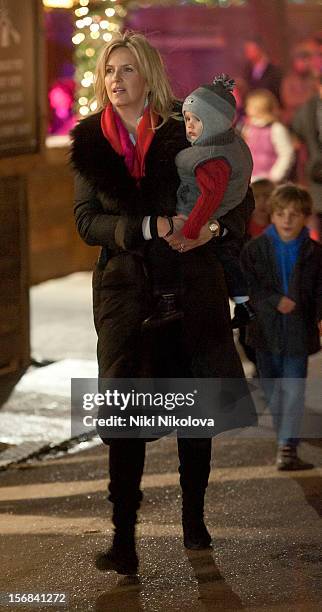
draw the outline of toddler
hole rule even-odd
[[[252,181],[264,178],[267,178],[275,183],[279,183],[283,181],[288,177],[294,163],[295,157],[294,149],[290,135],[286,127],[277,120],[278,112],[278,102],[274,95],[268,90],[255,90],[248,95],[246,101],[246,119],[242,134],[246,141],[251,151],[254,164],[252,176]]]
[[[239,205],[245,197],[249,186],[252,169],[252,159],[248,146],[233,128],[236,104],[232,91],[235,83],[224,74],[215,78],[212,84],[201,86],[191,93],[184,101],[182,110],[186,128],[186,135],[192,146],[179,152],[176,158],[176,163],[181,182],[177,194],[177,212],[184,221],[182,229],[172,234],[173,226],[165,237],[173,249],[178,245],[180,253],[184,251],[184,240],[197,238],[202,227],[209,221],[209,231],[215,236],[220,236],[220,227],[216,219]],[[233,249],[229,239],[229,248],[225,248],[225,237],[217,251],[224,268],[229,294],[235,301],[235,315],[233,321],[233,327],[246,324],[254,317],[239,262],[240,245]],[[158,278],[153,278],[155,293],[162,294],[155,313],[143,322],[144,327],[154,326],[184,315],[177,310],[174,300],[175,292],[167,290],[164,281],[165,270],[158,266]],[[171,268],[173,277],[175,275],[176,261],[172,260]]]

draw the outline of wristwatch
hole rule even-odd
[[[213,235],[215,237],[219,237],[220,233],[220,225],[217,221],[213,220],[209,222],[208,227],[210,231]]]

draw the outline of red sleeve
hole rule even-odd
[[[220,159],[218,160],[211,160],[197,167],[195,174],[198,186],[201,192],[183,228],[182,232],[185,237],[191,239],[197,238],[202,227],[217,209],[222,201],[225,192],[227,188],[231,170],[229,164],[224,160]]]

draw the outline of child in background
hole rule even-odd
[[[255,207],[248,225],[247,233],[249,239],[254,238],[261,235],[270,222],[270,212],[269,199],[275,187],[274,183],[273,183],[267,179],[261,179],[252,183],[252,189],[255,201]],[[310,237],[314,240],[319,241],[318,221],[313,213],[307,221],[307,226],[309,230]]]
[[[232,91],[235,83],[226,75],[216,76],[212,84],[200,86],[185,99],[182,109],[186,127],[187,140],[191,143],[189,147],[180,151],[176,157],[176,165],[181,181],[177,194],[177,211],[182,221],[182,229],[172,233],[172,226],[165,238],[171,247],[182,253],[185,247],[185,239],[197,239],[201,228],[209,221],[209,230],[215,236],[219,236],[219,225],[215,219],[224,215],[242,202],[248,191],[252,169],[252,159],[248,146],[233,128],[236,104]],[[232,327],[246,325],[254,316],[247,293],[247,287],[240,267],[239,258],[241,246],[223,239],[217,252],[224,269],[229,294],[235,302],[235,309]],[[144,328],[158,326],[184,315],[176,308],[176,299],[179,295],[179,284],[176,280],[179,262],[173,257],[169,248],[169,269],[172,276],[172,283],[165,266],[154,266],[157,272],[153,277],[154,293],[160,296],[155,312],[142,323]],[[176,281],[178,290],[173,289]]]
[[[248,95],[246,101],[246,119],[242,134],[246,141],[251,151],[254,164],[252,177],[252,181],[265,178],[270,180],[275,183],[279,183],[287,179],[294,163],[295,157],[294,149],[290,134],[285,126],[277,120],[278,114],[278,102],[274,95],[268,90],[255,90]]]
[[[250,239],[261,235],[270,222],[270,215],[268,201],[275,187],[274,183],[268,179],[260,179],[252,183],[252,188],[255,201],[255,207],[248,225],[247,233]]]
[[[278,441],[277,468],[281,470],[293,470],[308,469],[314,466],[301,460],[297,454],[302,417],[304,412],[305,389],[308,361],[308,356],[321,350],[319,333],[322,327],[322,246],[311,240],[306,224],[312,210],[312,200],[309,191],[290,183],[276,188],[270,199],[271,213],[271,223],[262,235],[248,242],[242,253],[241,260],[248,283],[249,291],[257,316],[255,320],[248,328],[247,342],[256,349],[256,360],[263,388],[273,419]]]
[[[251,184],[255,202],[255,208],[251,216],[247,229],[247,238],[249,239],[254,238],[262,234],[266,228],[270,224],[269,199],[275,187],[274,183],[267,179],[260,179]],[[256,360],[256,352],[253,347],[249,346],[246,339],[246,326],[240,326],[238,340],[243,349],[248,360],[255,366],[255,370],[253,376],[258,376]]]

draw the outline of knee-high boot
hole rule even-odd
[[[111,568],[121,574],[136,574],[138,569],[138,559],[135,547],[135,528],[138,510],[143,496],[140,487],[141,478],[143,473],[145,454],[145,442],[138,439],[111,439],[109,467],[110,472],[109,499],[113,504],[112,520],[114,525],[114,535],[112,547],[108,551],[106,555],[107,560],[111,562]]]
[[[203,516],[204,510],[204,499],[210,471],[211,453],[211,439],[188,439],[182,438],[177,440],[178,444],[180,482],[182,490],[182,520],[184,540],[184,544],[186,548],[197,550],[207,548],[211,545],[211,537],[205,525]]]

